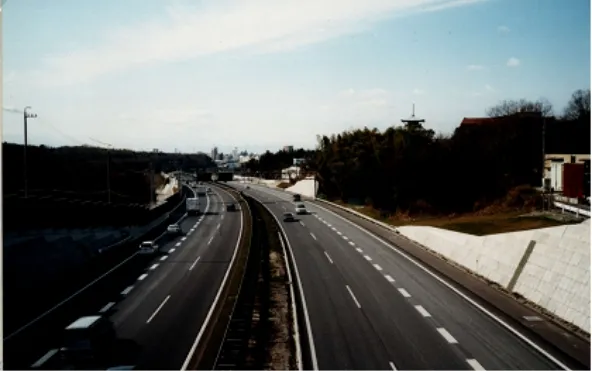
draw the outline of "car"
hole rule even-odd
[[[250,189],[250,185],[249,187],[247,184],[246,189]]]
[[[172,224],[167,227],[167,233],[172,234],[182,234],[182,230],[178,224]]]
[[[212,189],[209,187],[208,186],[207,191],[208,193],[212,193]]]
[[[301,195],[299,194],[294,194],[293,196],[293,200],[294,202],[298,202],[301,201]]]
[[[236,209],[237,209],[235,204],[233,203],[228,203],[226,206],[226,210],[229,211],[236,211]]]
[[[283,214],[283,218],[284,222],[292,222],[296,220],[293,213],[288,213],[290,212]]]
[[[142,254],[151,254],[155,253],[158,249],[158,245],[155,242],[151,241],[145,241],[140,244],[139,249],[139,253]]]
[[[295,210],[296,208],[296,214],[300,215],[307,214],[307,212],[306,208],[304,204],[297,204]]]

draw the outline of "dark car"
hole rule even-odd
[[[293,195],[293,201],[295,202],[299,202],[301,201],[301,197],[300,194],[297,194]]]
[[[283,218],[284,222],[292,222],[297,220],[294,218],[294,214],[288,212],[283,214]]]
[[[230,203],[226,205],[226,210],[230,212],[236,211],[236,209],[237,209],[235,204],[234,203]]]

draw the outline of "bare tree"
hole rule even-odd
[[[542,114],[547,117],[553,115],[553,108],[551,103],[546,98],[542,98],[536,101],[529,101],[525,99],[515,100],[505,100],[490,108],[485,113],[490,117],[498,117],[512,115],[518,113],[536,112]]]
[[[590,119],[590,89],[582,90],[581,89],[574,92],[567,106],[564,111],[563,118],[569,120],[586,119]]]

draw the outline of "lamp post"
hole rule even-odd
[[[38,114],[29,113],[28,110],[32,107],[28,106],[23,109],[24,119],[24,145],[23,162],[24,174],[23,172],[24,180],[24,197],[28,199],[28,184],[27,163],[27,153],[28,139],[28,135],[27,118],[36,118]]]

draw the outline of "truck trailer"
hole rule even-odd
[[[186,201],[186,211],[188,215],[198,215],[200,211],[199,202],[199,198],[187,198]]]

